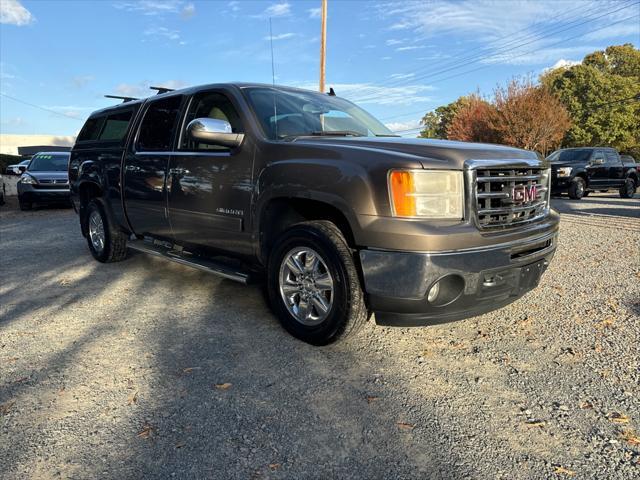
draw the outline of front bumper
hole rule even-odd
[[[487,247],[446,252],[404,252],[377,250],[361,250],[360,255],[365,287],[371,309],[375,312],[377,323],[383,325],[418,326],[448,322],[476,316],[502,307],[516,300],[537,286],[555,252],[557,239],[557,229],[538,237]],[[440,294],[434,299],[428,300],[428,293],[438,281],[440,285]]]
[[[559,193],[563,193],[567,192],[570,185],[572,181],[572,177],[558,177],[556,173],[552,171],[551,184],[551,194]]]
[[[42,188],[42,186],[35,185],[18,182],[17,187],[19,197],[22,201],[34,203],[49,203],[68,202],[70,198],[70,191],[68,187],[64,188],[57,187],[55,188]]]

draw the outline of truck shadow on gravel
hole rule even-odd
[[[12,262],[8,278],[25,280],[3,284],[1,331],[18,331],[20,348],[10,355],[26,360],[26,367],[0,386],[0,404],[13,403],[11,420],[0,426],[6,439],[11,438],[11,446],[3,442],[0,451],[4,471],[55,474],[97,478],[317,478],[449,478],[463,476],[445,445],[447,432],[440,431],[438,419],[429,411],[406,411],[390,385],[402,382],[391,369],[364,360],[363,350],[368,348],[361,335],[339,345],[323,348],[311,347],[289,336],[269,311],[259,287],[246,287],[143,255],[131,255],[124,263],[103,265],[92,262],[82,238],[52,240],[45,237],[31,240],[30,253],[48,250],[53,255],[44,262]],[[13,245],[20,240],[12,233],[3,245]],[[35,234],[38,222],[31,226],[19,235]],[[421,395],[408,387],[401,397]]]
[[[612,199],[605,197],[590,197],[579,200],[552,198],[551,207],[561,213],[589,216],[590,215],[606,215],[619,217],[621,219],[627,218],[640,219],[640,199]]]

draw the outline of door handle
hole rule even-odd
[[[130,172],[134,172],[139,170],[139,168],[133,165],[127,165],[125,168],[125,170]]]
[[[182,168],[171,168],[169,171],[170,174],[175,175],[186,175],[190,173],[190,171],[186,169]]]

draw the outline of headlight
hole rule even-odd
[[[572,167],[560,167],[562,168],[558,168],[557,173],[558,177],[566,177],[570,176],[572,169]]]
[[[24,175],[23,173],[20,179],[20,182],[24,184],[37,184],[37,182],[35,178],[25,173]]]
[[[393,215],[399,217],[418,217],[438,219],[454,219],[461,220],[464,216],[464,196],[463,171],[438,171],[392,170],[389,174],[388,181]]]

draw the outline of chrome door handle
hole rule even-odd
[[[182,168],[171,168],[169,171],[170,174],[175,175],[185,175],[190,173],[189,170]]]

